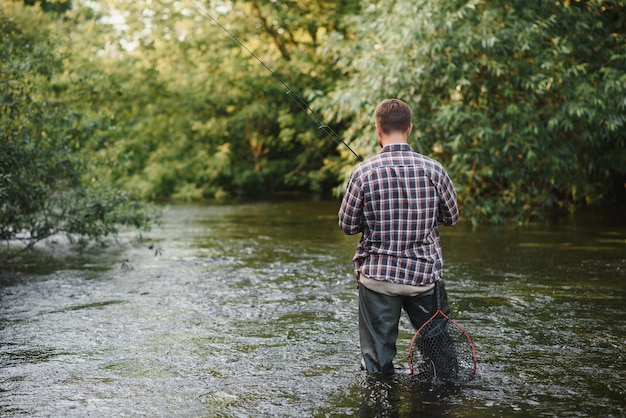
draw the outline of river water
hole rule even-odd
[[[620,417],[626,415],[626,320],[623,304],[626,294],[626,212],[622,209],[588,213],[528,227],[473,227],[465,224],[442,229],[446,284],[454,317],[473,337],[479,359],[475,379],[456,388],[426,387],[410,380],[405,359],[412,333],[406,316],[402,320],[394,378],[369,377],[360,370],[357,322],[357,293],[350,262],[358,237],[343,236],[336,223],[337,201],[311,200],[204,206],[173,206],[164,208],[163,225],[148,234],[155,246],[123,244],[75,255],[63,243],[37,248],[17,266],[0,268],[0,416],[66,417],[105,416],[251,417],[425,416],[484,417],[519,416]]]

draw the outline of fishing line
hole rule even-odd
[[[284,81],[262,60],[241,41],[227,28],[223,25],[196,2],[193,0],[188,1],[203,15],[208,18],[221,29],[225,32],[242,48],[260,63],[285,90],[287,95],[310,117],[314,120],[317,125],[319,130],[321,130],[329,136],[338,144],[342,144],[356,157],[358,161],[362,161],[362,158],[349,146],[342,140],[339,136],[309,105],[304,99],[292,90],[288,84]]]

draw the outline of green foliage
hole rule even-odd
[[[32,223],[38,232],[50,229],[38,217],[45,205],[63,208],[49,213],[101,219],[92,231],[106,235],[116,220],[130,221],[108,204],[68,204],[68,199],[101,199],[134,210],[131,195],[154,201],[172,198],[185,201],[266,195],[286,191],[340,192],[357,160],[349,150],[326,135],[301,99],[313,105],[356,152],[365,157],[377,151],[372,116],[375,105],[385,97],[401,97],[414,108],[414,148],[443,162],[450,171],[458,190],[464,216],[475,222],[535,219],[554,209],[569,210],[583,204],[600,204],[625,193],[626,163],[624,136],[626,84],[625,13],[624,1],[597,0],[523,3],[473,0],[398,0],[391,2],[276,0],[203,1],[208,17],[187,1],[157,0],[78,2],[57,1],[37,2],[52,13],[17,2],[0,1],[4,8],[1,52],[12,59],[2,61],[2,144],[0,190],[4,212],[23,223],[5,228],[5,236],[14,236]],[[99,206],[115,217],[105,221]],[[214,19],[246,46],[233,40]],[[13,199],[20,193],[38,198]],[[148,220],[137,212],[139,226]],[[91,230],[73,231],[90,237]]]
[[[24,0],[24,4],[31,6],[37,5],[38,4],[44,12],[54,12],[61,13],[71,9],[71,0],[54,0],[50,1],[44,0]]]
[[[186,200],[234,196],[265,195],[274,191],[295,190],[328,190],[335,185],[337,176],[324,167],[324,159],[334,152],[335,144],[317,132],[317,128],[300,106],[295,95],[326,89],[333,79],[333,68],[317,57],[317,48],[331,30],[339,29],[340,11],[356,2],[326,2],[317,6],[304,2],[277,2],[245,1],[222,4],[218,7],[206,6],[211,18],[204,15],[189,2],[140,1],[129,3],[105,2],[96,16],[85,8],[66,15],[75,24],[66,36],[74,40],[68,46],[72,56],[65,73],[52,80],[59,99],[69,97],[83,109],[84,119],[96,127],[91,136],[81,143],[82,150],[99,161],[100,177],[113,179],[118,186],[152,200],[174,198]],[[276,72],[270,72],[210,19],[216,18]],[[106,19],[116,11],[125,13],[124,27],[113,25]],[[286,83],[297,93],[287,92]]]
[[[519,221],[539,218],[553,208],[571,209],[580,204],[595,204],[606,200],[613,191],[623,190],[626,173],[625,137],[623,133],[626,116],[626,45],[623,29],[626,25],[626,12],[623,1],[576,1],[519,3],[504,1],[450,1],[428,0],[417,3],[400,0],[390,5],[371,5],[364,14],[351,19],[359,43],[349,40],[328,51],[349,76],[337,85],[326,104],[333,119],[350,121],[347,136],[362,154],[372,154],[375,144],[371,116],[376,103],[384,97],[400,97],[414,108],[414,130],[417,149],[444,162],[456,183],[464,215],[474,221],[502,222],[511,217]],[[349,49],[355,50],[348,61],[346,57]],[[402,25],[397,24],[398,15],[403,15]]]
[[[77,244],[84,245],[89,241],[116,235],[121,225],[143,228],[149,227],[152,215],[142,204],[130,198],[128,193],[116,190],[92,175],[89,163],[78,151],[81,141],[90,135],[90,128],[83,125],[80,110],[51,99],[50,80],[63,69],[62,56],[55,47],[56,37],[47,28],[55,22],[36,8],[3,3],[0,9],[0,54],[11,59],[2,60],[0,68],[0,240],[7,241],[22,240],[27,248],[55,234],[64,233]]]

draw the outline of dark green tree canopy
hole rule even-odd
[[[415,111],[415,145],[417,149],[442,161],[450,170],[457,185],[465,216],[475,221],[489,220],[501,222],[510,217],[522,220],[540,217],[548,210],[602,202],[615,193],[624,193],[626,159],[624,127],[626,116],[626,44],[625,40],[626,12],[623,1],[582,1],[518,3],[505,1],[422,1],[418,3],[398,0],[392,6],[372,4],[365,13],[352,19],[358,43],[349,38],[330,51],[347,75],[323,103],[333,119],[350,121],[346,134],[363,153],[375,152],[370,118],[375,104],[384,97],[399,97],[408,102]],[[399,25],[395,23],[399,15],[404,16]]]

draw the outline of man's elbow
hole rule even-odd
[[[447,215],[441,216],[438,220],[438,224],[446,226],[453,226],[458,222],[459,218],[459,213],[458,211],[454,211],[446,214]]]
[[[458,222],[460,215],[459,217],[459,212],[460,211],[456,210],[452,212],[450,218],[450,222],[448,226],[453,226]]]
[[[339,228],[347,235],[353,235],[358,233],[362,231],[361,230],[360,226],[355,226],[351,224],[345,223],[340,220],[339,223]]]

